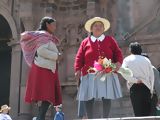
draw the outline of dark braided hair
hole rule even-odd
[[[47,31],[47,27],[46,23],[51,24],[49,23],[56,22],[56,20],[51,17],[43,17],[40,22],[39,28],[38,29],[39,31],[43,30]]]

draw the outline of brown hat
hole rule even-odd
[[[4,112],[2,111],[7,109],[10,110],[12,108],[7,106],[9,105],[2,105],[0,111],[0,112]]]
[[[85,23],[85,27],[86,31],[91,32],[91,27],[94,22],[102,22],[104,25],[104,32],[108,30],[110,27],[110,23],[107,19],[99,17],[95,17],[91,19],[90,19]]]

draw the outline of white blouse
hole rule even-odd
[[[58,58],[58,53],[59,53],[57,48],[55,44],[53,42],[49,42],[49,43],[42,45],[37,49],[37,56],[35,58],[34,62],[37,66],[48,69],[53,70],[51,71],[55,72],[56,66],[56,62]]]
[[[135,82],[136,84],[138,80],[142,80],[143,83],[150,89],[151,93],[153,93],[154,81],[154,74],[153,70],[152,65],[149,59],[143,56],[139,55],[130,55],[124,59],[123,62],[122,67],[126,67],[130,69],[131,71],[132,69],[133,75],[132,77],[124,78],[126,79],[128,84],[128,88],[130,88]]]

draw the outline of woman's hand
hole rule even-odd
[[[62,60],[62,53],[58,53],[58,57],[57,60],[58,62]]]
[[[75,72],[75,76],[77,83],[78,88],[80,84],[81,71],[79,70]]]
[[[79,70],[75,72],[75,74],[76,80],[80,79],[81,73],[81,71]]]
[[[114,71],[117,72],[121,66],[121,64],[122,63],[119,62],[115,63],[116,67]]]

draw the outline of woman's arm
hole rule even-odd
[[[137,79],[138,78],[134,77],[134,75],[132,76],[123,76],[124,79],[132,83],[142,83],[142,81]],[[123,61],[122,68],[129,68],[128,65],[127,61],[126,60],[125,58]]]
[[[81,69],[84,65],[84,53],[83,42],[82,42],[79,48],[75,58],[74,67],[75,71],[77,71],[81,70]]]
[[[56,45],[53,45],[49,43],[42,45],[37,49],[37,54],[42,57],[46,59],[48,59],[56,61],[58,58],[58,52],[56,50],[57,50]],[[50,49],[49,49],[49,46],[54,48]],[[51,45],[53,46],[50,46]],[[54,50],[55,49],[55,52]]]
[[[115,63],[119,62],[120,63],[122,64],[123,60],[123,56],[121,50],[118,45],[116,41],[112,36],[111,38],[112,45],[113,49],[112,47],[113,53],[113,58]]]
[[[122,64],[123,58],[123,56],[121,50],[118,45],[116,41],[113,37],[111,37],[112,45],[113,49],[112,47],[113,53],[113,59],[116,64],[116,68],[115,71],[118,71]]]

